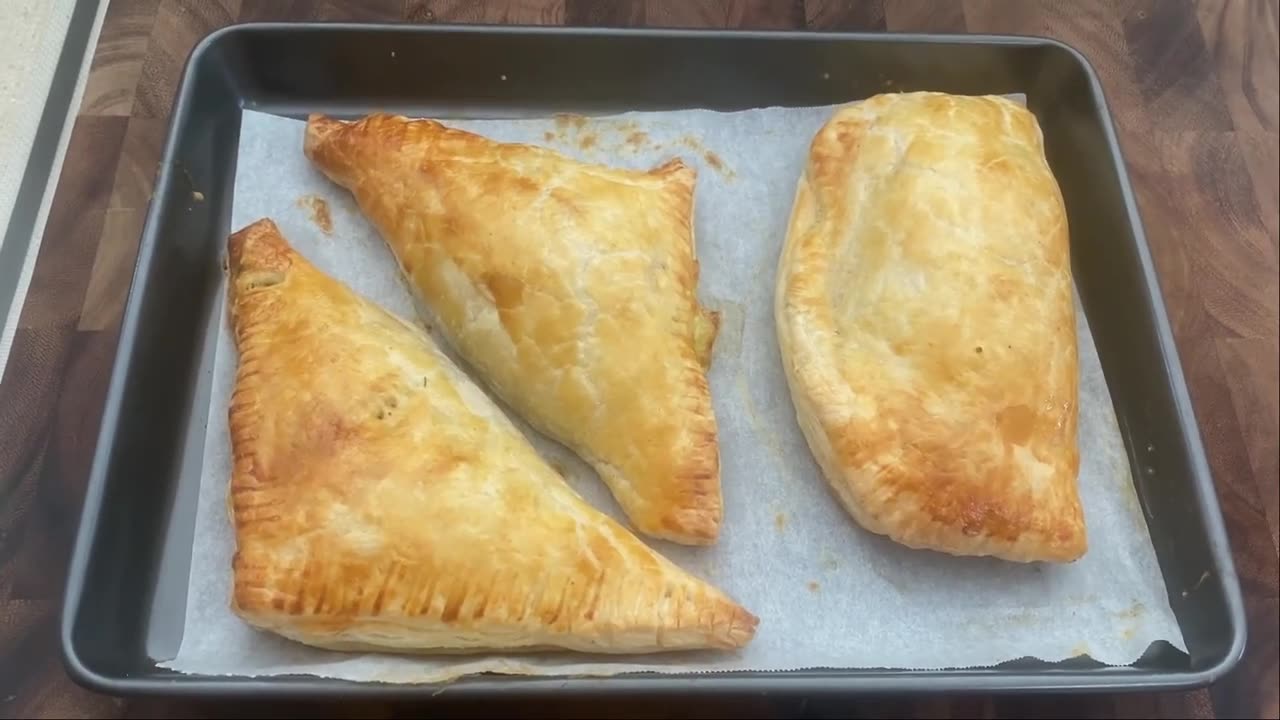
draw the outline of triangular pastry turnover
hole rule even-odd
[[[717,426],[706,376],[717,319],[699,305],[692,223],[695,171],[676,160],[643,173],[583,163],[542,147],[494,141],[431,121],[378,114],[350,123],[313,115],[305,136],[305,154],[331,179],[352,192],[359,207],[386,240],[436,324],[485,385],[536,429],[569,447],[596,469],[638,531],[684,544],[712,544],[718,537],[722,514]]]
[[[250,624],[307,644],[326,648],[413,651],[556,648],[619,653],[742,646],[752,638],[757,619],[718,590],[665,560],[620,525],[584,502],[540,456],[493,402],[447,359],[423,330],[389,313],[317,268],[293,250],[270,220],[260,220],[229,237],[230,307],[239,360],[229,416],[234,463],[230,499],[236,543],[233,608]]]

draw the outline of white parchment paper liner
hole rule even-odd
[[[717,584],[761,618],[756,640],[738,653],[703,652],[633,657],[587,656],[564,653],[457,656],[404,656],[324,652],[252,630],[228,610],[233,543],[224,499],[230,468],[226,410],[237,358],[226,323],[218,345],[183,643],[177,656],[164,666],[186,673],[249,676],[297,674],[382,682],[425,682],[484,672],[554,675],[885,667],[923,669],[987,666],[1027,656],[1052,661],[1085,654],[1105,664],[1129,664],[1160,639],[1185,650],[1154,555],[1086,317],[1080,314],[1081,487],[1090,541],[1088,556],[1067,566],[1023,565],[910,550],[856,528],[826,487],[796,425],[780,362],[772,315],[775,270],[791,205],[812,136],[830,114],[830,108],[768,108],[731,113],[696,110],[632,114],[600,119],[567,118],[449,121],[499,140],[538,143],[586,160],[647,169],[677,154],[699,169],[695,220],[703,302],[723,313],[710,379],[720,426],[725,523],[719,545],[701,549],[654,543],[670,559]],[[383,242],[346,194],[311,167],[302,152],[303,122],[245,111],[241,133],[232,227],[236,229],[270,215],[300,252],[362,294],[404,316],[414,318],[414,302]],[[529,432],[536,445],[593,505],[621,519],[615,503],[591,470],[564,449]],[[332,216],[331,235],[314,222],[311,197],[325,200]]]

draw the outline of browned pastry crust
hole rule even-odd
[[[910,546],[966,555],[990,555],[1017,561],[1070,561],[1086,552],[1086,531],[1077,489],[1077,346],[1067,221],[1060,190],[1045,159],[1039,126],[1030,111],[1004,98],[917,93],[881,95],[839,109],[813,140],[806,173],[800,180],[778,278],[775,321],[798,419],[811,448],[842,503],[861,525]]]
[[[414,651],[506,650],[551,648],[618,653],[745,646],[758,620],[715,588],[676,567],[574,493],[484,393],[449,361],[423,330],[392,315],[313,266],[290,247],[271,220],[260,220],[229,237],[230,310],[239,359],[229,417],[234,464],[229,496],[236,543],[233,609],[250,624],[308,644],[327,648]]]
[[[717,426],[706,374],[716,330],[715,316],[699,306],[692,225],[695,171],[676,160],[644,173],[582,163],[541,147],[497,142],[435,122],[378,114],[350,124],[313,115],[306,130],[305,153],[329,177],[352,192],[360,208],[382,234],[450,343],[497,395],[536,429],[570,447],[597,470],[639,532],[685,544],[709,544],[717,540],[722,517]]]

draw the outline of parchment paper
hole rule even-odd
[[[483,671],[547,674],[608,674],[632,671],[679,672],[816,668],[948,668],[987,666],[1029,656],[1052,661],[1085,654],[1107,664],[1129,664],[1160,639],[1186,650],[1169,606],[1086,318],[1080,313],[1081,486],[1091,546],[1086,557],[1071,566],[1027,565],[914,551],[858,529],[828,490],[797,427],[782,370],[772,316],[775,269],[808,143],[831,110],[768,108],[727,114],[700,110],[587,118],[448,121],[500,140],[539,143],[587,160],[645,169],[678,154],[699,168],[695,220],[703,302],[724,313],[710,376],[720,431],[725,518],[722,539],[711,549],[652,543],[673,561],[717,584],[760,617],[758,635],[744,651],[733,653],[703,652],[631,657],[579,656],[566,653],[435,657],[347,654],[316,650],[251,629],[228,610],[232,545],[225,495],[230,468],[226,408],[237,358],[225,323],[217,351],[184,636],[178,656],[164,665],[182,672],[255,676],[301,673],[356,680],[423,682]],[[244,111],[232,220],[234,230],[269,215],[303,254],[365,296],[406,317],[415,318],[414,302],[383,242],[346,194],[311,167],[302,152],[303,122]],[[561,447],[541,438],[516,421],[588,501],[621,520],[623,516],[594,472]],[[332,231],[319,216],[317,198],[328,206]]]

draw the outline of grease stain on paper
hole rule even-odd
[[[331,235],[333,231],[333,225],[332,218],[327,201],[317,195],[305,195],[297,199],[298,206],[309,210],[312,222],[326,235]]]

